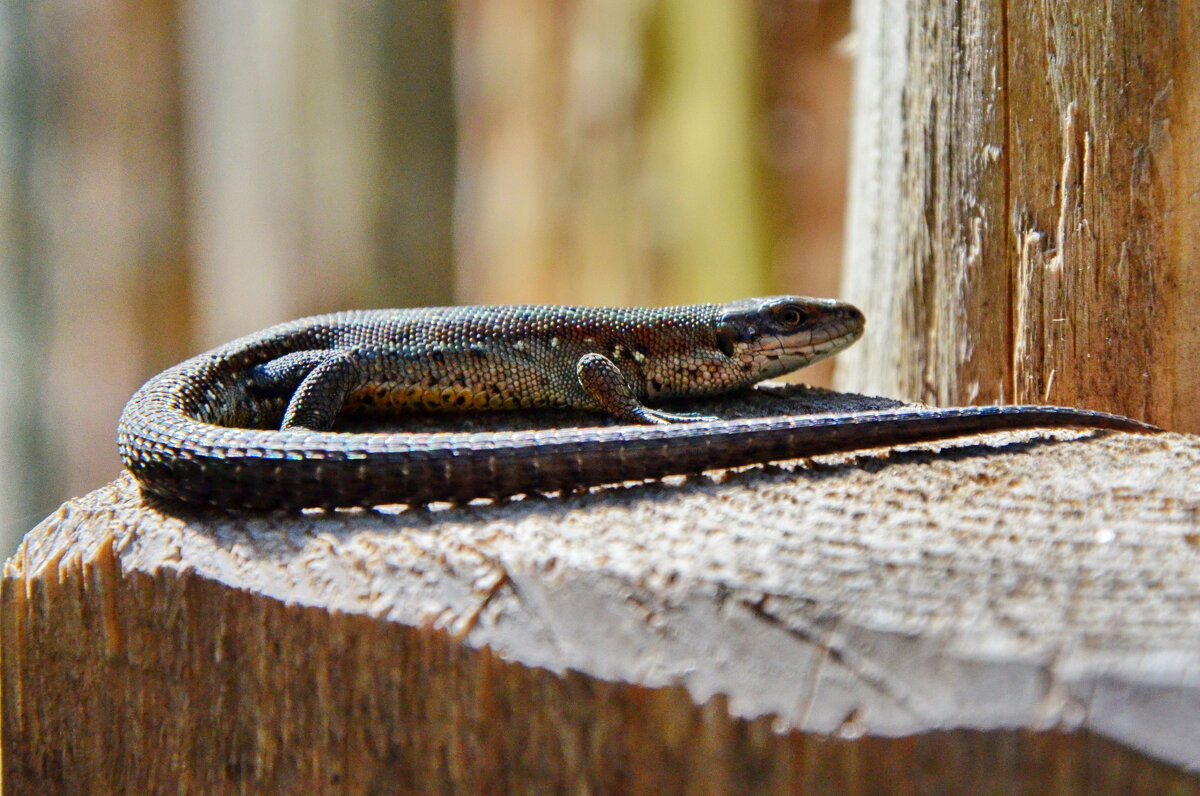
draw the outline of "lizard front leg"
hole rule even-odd
[[[718,420],[718,418],[690,413],[672,413],[650,408],[643,404],[618,367],[613,361],[598,353],[590,353],[582,356],[577,363],[577,375],[584,392],[599,405],[602,410],[624,421],[643,424],[661,424]]]

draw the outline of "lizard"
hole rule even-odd
[[[725,303],[653,308],[508,305],[349,311],[283,323],[200,354],[150,379],[128,402],[118,424],[118,454],[147,494],[186,504],[244,510],[356,507],[498,498],[537,491],[549,492],[1019,428],[1083,427],[1135,431],[1158,430],[1133,419],[1099,412],[1052,406],[992,406],[904,409],[837,415],[794,415],[731,419],[671,412],[652,406],[665,399],[705,397],[732,391],[799,369],[840,351],[862,337],[864,314],[848,302],[779,295]],[[515,431],[423,433],[331,431],[339,412],[536,408],[549,406],[599,411],[623,421],[621,425]]]

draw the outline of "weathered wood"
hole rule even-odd
[[[865,0],[856,5],[859,57],[846,282],[846,297],[863,304],[870,322],[866,340],[845,358],[839,376],[842,386],[944,404],[1047,401],[1124,413],[1179,430],[1200,430],[1200,329],[1191,318],[1200,288],[1200,63],[1200,6],[1195,3],[1083,4],[1059,0],[1031,3]]]
[[[409,510],[231,517],[147,507],[127,477],[63,507],[32,532],[5,568],[1,611],[4,781],[9,792],[152,792],[166,787],[205,792],[429,792],[866,793],[888,786],[923,792],[1152,793],[1200,789],[1200,439],[1190,436],[1027,432],[599,490],[582,495]],[[764,390],[709,409],[757,414],[872,406],[814,390]],[[499,421],[526,426],[574,419],[540,414]],[[499,422],[489,417],[458,421],[473,428]]]

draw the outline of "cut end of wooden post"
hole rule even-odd
[[[702,782],[713,792],[869,792],[899,779],[965,792],[980,782],[1042,792],[1124,791],[1200,785],[1200,551],[1197,520],[1200,443],[1186,436],[1026,431],[557,497],[412,509],[260,515],[172,514],[148,508],[128,477],[65,506],[32,532],[5,568],[2,617],[4,777],[16,791],[152,791],[167,781],[207,792],[343,789],[499,791],[684,792]]]

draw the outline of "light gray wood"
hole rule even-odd
[[[188,112],[185,121],[197,295],[201,298],[197,322],[199,343],[208,347],[278,322],[307,314],[358,307],[442,305],[451,301],[454,128],[449,10],[442,4],[415,1],[346,3],[321,0],[259,4],[215,0],[183,5]]]
[[[928,783],[939,792],[975,792],[981,781],[1032,792],[1153,792],[1200,783],[1200,438],[1060,431],[1014,433],[592,491],[588,494],[408,510],[248,516],[172,512],[145,505],[127,477],[67,505],[31,532],[5,570],[2,614],[5,781],[18,788],[143,789],[163,777],[214,792],[277,788],[436,786],[454,781],[463,792],[648,789],[657,792],[865,792],[890,782]],[[881,402],[794,390],[763,392],[721,407],[751,413],[864,407]]]

